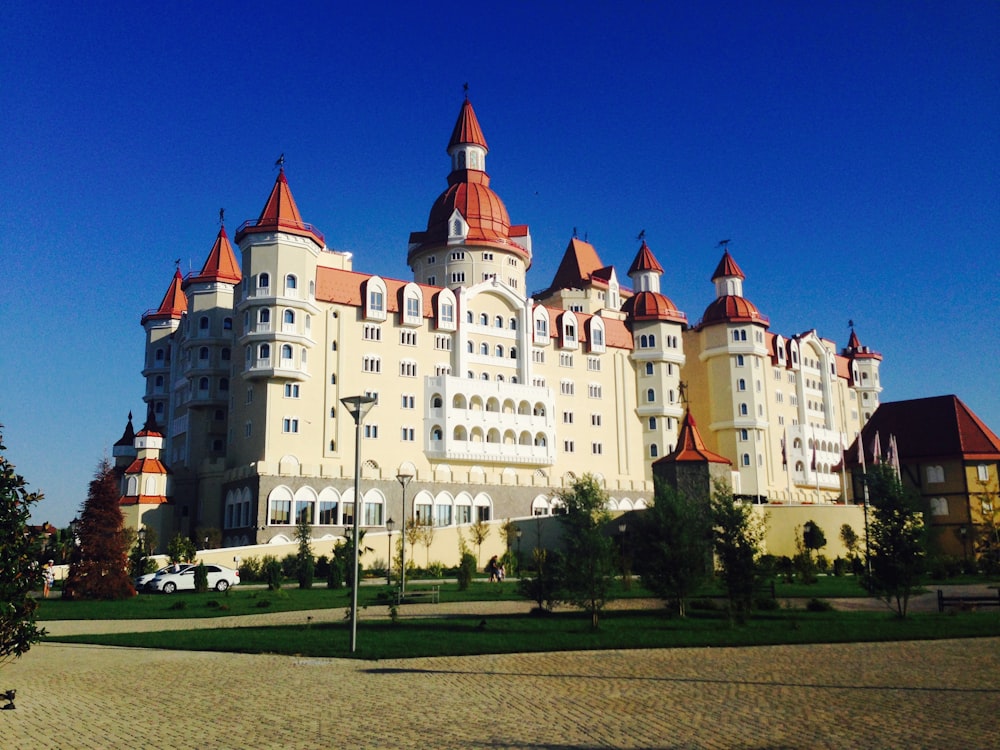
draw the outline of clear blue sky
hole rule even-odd
[[[695,323],[713,297],[712,274],[723,238],[747,275],[744,292],[785,336],[813,328],[842,347],[852,318],[862,341],[883,353],[884,401],[956,393],[993,428],[1000,431],[997,243],[1000,232],[1000,2],[982,2],[414,3],[164,3],[16,2],[0,11],[0,236],[5,282],[1,297],[0,410],[8,456],[44,498],[34,517],[64,526],[79,509],[96,465],[120,436],[130,409],[143,421],[143,311],[159,304],[179,257],[183,272],[200,268],[214,240],[220,206],[231,229],[260,212],[275,177],[273,164],[280,153],[299,208],[336,249],[353,251],[356,269],[405,279],[408,233],[422,228],[449,169],[445,148],[467,83],[490,148],[487,169],[514,222],[530,224],[535,247],[529,289],[547,287],[575,226],[623,276],[636,251],[640,229],[666,270],[662,289]]]

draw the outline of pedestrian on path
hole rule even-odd
[[[54,583],[54,561],[50,559],[47,564],[44,570],[43,593],[43,598],[48,598],[51,589]]]

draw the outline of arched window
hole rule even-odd
[[[502,316],[498,315],[495,318],[494,323],[495,327],[499,328],[503,328],[503,320]]]
[[[201,347],[199,350],[199,360],[207,361],[209,357],[209,351],[208,347]]]
[[[517,359],[517,351],[516,347],[511,347],[509,353],[509,357],[512,359]]]
[[[295,320],[295,315],[294,311],[290,310],[285,310],[283,314],[283,320],[284,324],[289,325],[294,324]]]
[[[198,387],[199,391],[207,391],[209,387],[209,381],[207,377],[203,377],[199,379],[199,383]]]
[[[646,396],[646,400],[650,403],[655,402],[655,390],[651,388],[647,389]]]
[[[258,275],[258,288],[262,290],[268,290],[270,281],[268,273],[265,272]]]
[[[209,318],[206,316],[202,316],[199,320],[199,331],[208,331],[209,327]]]
[[[738,380],[738,390],[741,391],[745,391],[746,389],[746,383],[745,379],[742,379],[742,378]]]
[[[747,416],[748,414],[748,407],[746,403],[741,403],[739,407],[741,417],[742,416]]]
[[[222,361],[229,361],[231,357],[231,350],[228,348],[222,348],[220,354]]]
[[[504,358],[504,347],[498,344],[495,348],[495,356],[500,358]]]
[[[474,346],[475,348],[474,342],[470,341],[467,342],[467,350],[469,354],[474,353],[475,349]]]
[[[258,317],[258,322],[264,324],[270,323],[270,310],[266,308],[262,308],[259,312]]]
[[[434,427],[431,431],[431,441],[440,441],[442,438],[442,431],[440,427]]]
[[[481,313],[479,319],[479,321],[480,325],[487,326],[488,324],[488,317],[486,313]]]
[[[297,288],[297,280],[295,275],[287,274],[285,281],[286,289],[293,290]]]
[[[284,344],[281,348],[281,358],[284,360],[288,360],[292,359],[293,353],[292,347],[288,344]]]
[[[658,457],[658,447],[656,443],[650,445],[650,458],[654,458]]]
[[[488,357],[489,351],[489,345],[484,342],[480,344],[480,354]]]
[[[741,462],[743,466],[750,466],[750,456],[748,453],[744,453],[741,458]]]

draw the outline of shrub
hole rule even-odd
[[[774,611],[780,609],[780,604],[777,600],[770,597],[757,597],[754,601],[754,608],[759,611]]]
[[[795,569],[791,558],[787,556],[782,556],[776,559],[774,566],[775,573],[781,576],[785,583],[792,583]]]
[[[293,554],[288,554],[281,561],[281,571],[284,578],[295,578],[297,575],[299,565],[299,561],[297,556]]]
[[[203,563],[199,563],[196,567],[194,573],[194,577],[195,591],[198,593],[205,593],[208,589],[208,582],[207,571]]]
[[[433,578],[443,578],[444,566],[441,562],[434,561],[428,565],[427,570],[428,575]]]
[[[245,583],[248,582],[256,582],[262,580],[262,564],[261,560],[255,557],[250,557],[241,561],[240,566],[241,581]]]
[[[721,608],[716,600],[709,598],[703,598],[699,599],[694,599],[688,603],[688,609],[692,609],[706,611],[717,611]]]
[[[477,565],[475,556],[470,552],[465,552],[462,556],[460,565],[457,572],[458,589],[462,591],[467,590],[476,572]]]
[[[811,598],[807,603],[806,610],[810,612],[828,612],[833,610],[832,604],[828,601],[815,598]]]
[[[269,590],[277,590],[281,588],[283,576],[282,565],[276,558],[271,557],[264,566],[264,576]]]
[[[840,577],[846,574],[849,563],[849,561],[838,556],[833,560],[833,576]]]
[[[300,589],[311,589],[313,583],[315,570],[315,564],[311,556],[301,559],[298,568],[298,581]]]
[[[187,605],[187,600],[179,600],[170,605],[170,610],[184,610]]]
[[[324,555],[319,557],[316,559],[314,575],[318,578],[325,580],[328,578],[330,566],[330,561],[328,557]]]
[[[339,556],[335,556],[330,562],[328,566],[327,585],[329,589],[338,589],[343,588],[345,581],[345,561]]]
[[[830,567],[830,563],[828,559],[825,555],[819,554],[816,558],[816,566],[820,572],[824,573],[828,572]]]

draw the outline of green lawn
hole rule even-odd
[[[884,612],[833,612],[811,613],[800,610],[781,610],[757,615],[745,626],[732,626],[722,613],[698,611],[685,620],[667,618],[662,611],[606,612],[597,631],[591,630],[589,617],[579,612],[562,612],[541,618],[531,615],[441,618],[392,621],[360,621],[355,658],[368,659],[571,650],[744,646],[779,644],[849,642],[1000,636],[1000,616],[995,612],[964,613],[948,615],[918,614],[901,621]],[[318,657],[349,657],[349,625],[344,623],[293,626],[211,629],[50,638],[54,641],[151,648],[252,653],[272,653]]]

